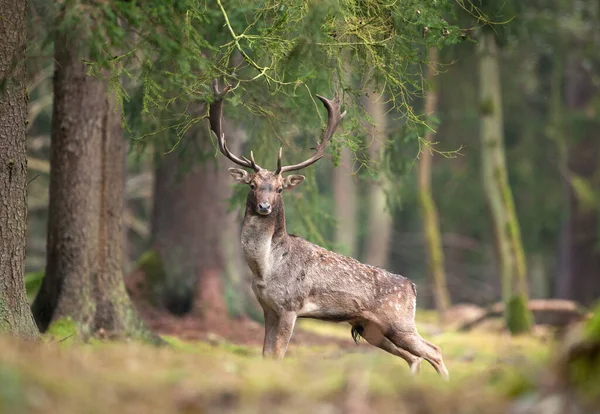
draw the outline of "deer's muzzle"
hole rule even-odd
[[[267,215],[271,213],[272,209],[271,204],[268,202],[261,202],[263,203],[258,203],[258,205],[257,212],[262,215]]]

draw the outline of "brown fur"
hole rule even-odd
[[[439,348],[420,337],[414,323],[416,300],[416,286],[406,278],[327,250],[296,236],[288,235],[286,228],[282,190],[294,188],[303,181],[305,177],[293,175],[287,177],[262,169],[251,175],[244,170],[231,168],[230,172],[238,182],[250,185],[241,237],[244,256],[253,274],[252,287],[265,313],[265,335],[263,355],[284,358],[297,317],[304,317],[330,321],[351,323],[354,333],[358,333],[371,344],[406,360],[413,372],[417,372],[422,359],[428,360],[441,376],[447,378],[448,374]],[[261,211],[261,206],[270,205],[270,212]]]
[[[308,167],[323,157],[325,148],[346,113],[341,111],[341,101],[337,93],[333,100],[316,95],[328,112],[327,126],[314,154],[308,159],[298,164],[282,166],[282,150],[279,151],[276,172],[268,171],[257,165],[250,151],[250,159],[237,157],[229,151],[221,126],[222,118],[223,97],[231,87],[220,88],[216,78],[213,82],[214,102],[210,104],[209,118],[212,131],[216,134],[220,152],[237,165],[255,170],[252,175],[242,169],[230,168],[230,172],[236,181],[250,186],[241,238],[245,258],[253,274],[252,287],[263,309],[265,318],[265,332],[263,355],[280,359],[284,357],[297,317],[303,317],[351,323],[353,334],[359,334],[371,344],[406,360],[413,373],[418,371],[422,359],[429,361],[440,375],[447,378],[448,374],[439,348],[420,337],[414,323],[416,300],[416,286],[406,278],[338,254],[287,233],[282,195],[283,189],[292,189],[304,181],[304,176],[290,175],[284,178],[283,173]]]

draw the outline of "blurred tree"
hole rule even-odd
[[[377,174],[376,178],[371,180],[368,184],[367,209],[367,229],[365,250],[363,260],[366,264],[386,268],[388,260],[392,227],[392,216],[387,204],[388,178],[385,174]],[[388,125],[386,121],[386,108],[384,96],[373,89],[373,85],[370,85],[363,100],[366,112],[370,118],[372,124],[367,127],[366,144],[369,156],[376,164],[382,161],[385,145],[388,141]]]
[[[420,123],[408,103],[408,96],[419,88],[417,69],[422,59],[418,52],[421,43],[452,44],[461,41],[459,29],[449,24],[443,17],[452,4],[412,4],[407,8],[388,1],[353,4],[325,1],[311,4],[300,1],[237,2],[221,1],[200,7],[191,1],[175,3],[150,1],[142,14],[156,16],[149,21],[136,19],[140,12],[134,4],[119,4],[117,13],[131,23],[140,34],[137,48],[154,51],[145,55],[138,71],[128,71],[128,75],[140,77],[141,104],[138,108],[147,126],[161,130],[167,121],[179,138],[178,145],[189,139],[188,129],[205,115],[200,111],[181,110],[190,102],[211,101],[207,86],[211,77],[220,76],[235,87],[229,99],[239,110],[233,116],[245,125],[254,150],[272,149],[281,143],[270,138],[274,132],[286,148],[285,157],[294,158],[295,153],[286,150],[302,138],[301,148],[306,146],[305,136],[314,136],[314,90],[324,94],[334,83],[351,99],[356,99],[362,92],[350,85],[358,79],[364,84],[377,79],[390,102],[413,123]],[[222,228],[211,214],[199,214],[201,207],[196,202],[189,214],[172,214],[180,209],[178,198],[191,200],[201,197],[200,190],[186,184],[185,173],[176,186],[165,185],[172,196],[163,197],[160,190],[181,167],[169,167],[170,172],[165,174],[163,164],[158,171],[155,226],[163,234],[171,233],[184,240],[183,230],[201,234],[192,229],[204,229],[202,238],[189,235],[192,239],[205,240],[197,243],[169,243],[170,237],[154,236],[155,246],[166,245],[170,253],[160,253],[171,262],[184,265],[181,274],[194,275],[200,257],[209,257],[207,268],[222,268],[223,264],[209,264],[220,255],[213,253],[218,243],[206,243],[206,235]],[[372,186],[374,206],[372,210],[373,236],[368,261],[385,266],[390,218],[385,209],[385,193],[380,186]],[[337,217],[343,222],[337,245],[345,244],[352,253],[355,243],[352,192],[336,191],[339,208],[344,208]],[[377,160],[388,137],[383,135],[376,139],[372,155]],[[195,254],[195,261],[176,259],[188,256],[193,244],[207,253]],[[441,29],[423,41],[421,34],[424,25]],[[196,278],[184,276],[187,282],[178,285],[189,292]],[[139,56],[137,52],[118,56],[119,64]],[[299,218],[307,227],[314,229],[313,216]],[[201,168],[207,174],[195,182],[208,182],[217,176]],[[167,229],[167,218],[180,220],[174,227],[182,230]],[[399,54],[404,56],[403,63],[395,59]],[[172,268],[172,264],[162,263],[165,269]],[[350,155],[344,155],[342,160],[345,164]],[[348,154],[348,149],[341,149],[341,154]],[[339,182],[342,172],[336,172]],[[343,147],[338,140],[336,149]],[[353,77],[347,74],[352,67]],[[192,224],[204,219],[203,224]]]
[[[78,284],[69,274],[62,279],[63,267],[82,270],[82,275],[95,267],[96,233],[103,234],[89,217],[104,205],[92,193],[97,185],[90,173],[98,162],[90,153],[100,153],[98,143],[72,138],[68,129],[99,131],[98,122],[108,123],[109,115],[102,115],[106,105],[100,97],[108,85],[115,94],[118,107],[124,106],[126,126],[140,148],[152,140],[153,145],[162,138],[175,135],[180,142],[189,137],[189,131],[206,113],[186,109],[212,100],[208,87],[210,79],[220,76],[235,87],[230,99],[240,110],[232,117],[244,120],[254,149],[274,148],[273,131],[286,147],[306,148],[305,136],[314,134],[314,92],[326,93],[337,78],[346,97],[358,101],[361,91],[348,84],[347,68],[351,67],[363,84],[377,78],[382,90],[398,112],[406,117],[411,125],[420,123],[409,104],[411,93],[420,89],[419,70],[423,58],[419,53],[422,44],[446,45],[461,42],[460,30],[445,19],[453,5],[452,1],[400,4],[384,0],[362,3],[341,3],[333,0],[311,3],[304,0],[251,2],[218,0],[214,2],[149,0],[142,3],[125,1],[107,2],[74,1],[66,3],[66,15],[61,17],[56,28],[77,33],[72,22],[83,15],[89,29],[80,44],[69,43],[70,51],[63,50],[63,44],[56,46],[57,57],[63,57],[67,68],[56,73],[72,79],[72,86],[56,84],[55,118],[68,112],[57,107],[64,104],[70,111],[69,121],[77,125],[61,125],[54,119],[53,174],[51,192],[56,195],[51,204],[48,244],[55,247],[48,250],[48,276],[34,308],[42,325],[79,307],[83,307],[79,317],[89,330],[95,301],[85,281]],[[77,258],[66,264],[53,256],[60,255],[60,242],[71,237],[71,230],[89,234],[73,255]],[[58,103],[71,89],[92,96],[91,102]],[[65,205],[74,209],[66,213],[82,216],[71,223],[56,215]],[[298,219],[315,236],[314,216],[297,215]],[[80,79],[87,69],[76,58],[85,58],[89,70],[101,75],[99,79]],[[207,268],[221,267],[211,261],[219,257],[207,246]],[[65,156],[65,165],[74,164],[71,178],[65,176],[67,168],[56,164]],[[81,156],[69,158],[57,149],[59,145]],[[72,195],[62,193],[63,181],[74,188]],[[298,201],[299,209],[312,207],[306,197]],[[92,296],[77,295],[76,302],[66,304],[76,290]],[[425,26],[431,28],[431,35],[424,40],[421,35]],[[203,182],[214,176],[214,171],[204,170]],[[127,90],[118,80],[122,75],[129,79]],[[102,68],[111,71],[111,82],[106,82]],[[293,151],[286,151],[286,159],[298,158]],[[137,35],[130,37],[121,20]],[[293,139],[280,138],[282,130]],[[208,231],[216,220],[202,226]],[[351,66],[341,56],[351,56]],[[82,183],[89,184],[85,194]],[[240,62],[234,62],[236,56],[241,56]],[[62,295],[65,303],[56,298]]]
[[[351,149],[347,147],[343,147],[340,156],[339,165],[332,170],[333,179],[333,194],[335,202],[335,209],[334,216],[337,222],[334,238],[334,245],[337,251],[343,254],[353,257],[356,255],[357,243],[357,207],[356,202],[357,194],[356,176],[353,168],[354,154]]]
[[[181,314],[193,309],[207,319],[221,324],[228,315],[224,298],[224,284],[233,282],[237,289],[236,313],[247,313],[249,304],[243,282],[234,278],[231,273],[239,275],[245,274],[242,267],[241,250],[239,238],[239,226],[232,214],[226,214],[232,193],[232,183],[228,171],[221,163],[222,159],[205,160],[208,154],[212,155],[214,151],[206,125],[202,123],[191,129],[185,141],[174,151],[159,156],[159,165],[156,171],[154,205],[152,220],[152,247],[159,256],[163,275],[158,286],[154,283],[153,290],[157,290],[163,304],[173,313]],[[244,134],[243,130],[231,128],[228,132],[231,151],[236,151],[240,146],[240,139]]]
[[[425,248],[427,252],[427,258],[428,270],[436,306],[439,316],[443,320],[445,312],[451,304],[448,290],[444,265],[444,255],[437,209],[433,197],[431,189],[431,172],[433,152],[431,148],[433,135],[432,129],[427,129],[424,138],[424,147],[420,154],[418,171],[420,211],[422,219],[425,238]],[[429,65],[427,72],[427,82],[429,86],[425,100],[425,115],[431,118],[435,116],[437,110],[438,96],[435,65],[437,65],[439,60],[437,48],[430,48],[428,54]]]
[[[509,185],[504,148],[504,137],[499,60],[497,42],[493,32],[483,31],[478,39],[481,131],[481,145],[483,184],[493,223],[497,255],[501,272],[502,295],[505,306],[505,320],[507,328],[514,334],[531,330],[532,316],[527,306],[528,294],[525,257],[511,189]]]
[[[558,281],[558,293],[560,297],[572,299],[586,305],[591,305],[600,295],[600,284],[598,280],[600,273],[600,222],[599,218],[600,206],[600,137],[598,133],[600,126],[597,113],[600,107],[598,100],[599,95],[594,66],[600,67],[600,61],[586,55],[585,49],[590,47],[600,31],[596,28],[596,37],[591,32],[589,37],[572,36],[570,52],[566,55],[564,96],[566,113],[567,114],[563,131],[569,131],[570,135],[567,145],[566,176],[569,186],[567,193],[568,213],[565,225],[565,236],[568,242],[564,245],[566,262]]]
[[[27,169],[26,146],[27,105],[26,76],[27,20],[28,1],[0,0],[0,7],[2,14],[0,21],[0,117],[0,333],[7,332],[23,336],[34,337],[38,335],[27,301],[24,278],[24,263],[26,248],[27,208]]]
[[[84,60],[93,57],[86,32],[98,27],[92,16],[65,5],[60,15],[55,40],[55,55],[54,97],[51,152],[51,172],[46,273],[39,292],[32,306],[33,314],[41,331],[46,331],[52,322],[71,317],[81,336],[88,337],[102,331],[110,335],[138,337],[149,337],[149,333],[135,311],[124,286],[122,271],[122,228],[124,185],[124,143],[122,133],[120,112],[115,100],[109,93],[109,82],[106,71],[90,77]],[[67,21],[74,11],[79,14],[73,20]]]

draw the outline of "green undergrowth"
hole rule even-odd
[[[163,262],[159,254],[153,250],[147,250],[138,260],[135,266],[144,272],[147,292],[145,292],[146,296],[151,302],[156,304],[160,303],[161,292],[169,281]]]
[[[41,271],[27,273],[25,276],[25,284],[28,301],[31,305],[41,286],[45,273],[42,269]]]
[[[446,332],[434,334],[421,329],[423,336],[441,347],[451,376],[451,382],[443,382],[428,364],[424,362],[419,376],[411,377],[405,362],[375,348],[362,345],[340,348],[334,341],[350,337],[349,326],[300,321],[297,328],[330,337],[333,342],[317,345],[292,343],[285,361],[262,360],[260,346],[232,344],[223,339],[200,342],[187,342],[175,337],[163,336],[169,346],[157,347],[135,342],[115,342],[96,340],[84,344],[74,339],[62,340],[72,334],[68,320],[54,326],[43,342],[22,342],[15,339],[0,338],[0,413],[140,413],[203,413],[208,412],[255,413],[362,412],[368,407],[371,412],[419,413],[505,413],[512,400],[530,392],[535,386],[539,371],[548,359],[550,344],[528,336],[515,337],[481,332],[465,333]]]
[[[595,307],[591,317],[580,331],[576,341],[572,341],[568,354],[567,365],[567,374],[570,383],[574,385],[585,399],[589,401],[595,401],[596,405],[600,405],[600,301]]]
[[[46,338],[53,341],[70,343],[74,341],[77,336],[78,331],[76,323],[70,317],[66,317],[55,321],[51,323],[46,332],[45,335]]]
[[[533,321],[533,317],[527,306],[526,298],[522,295],[516,295],[509,300],[506,306],[508,311],[506,318],[507,329],[514,334],[519,334],[528,332],[532,329]]]

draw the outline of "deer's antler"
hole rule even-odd
[[[261,170],[261,167],[257,165],[252,152],[250,154],[250,160],[249,160],[243,156],[240,158],[230,152],[227,146],[224,133],[222,131],[222,120],[223,98],[227,92],[232,88],[228,85],[223,88],[223,90],[219,90],[219,83],[217,79],[214,79],[212,85],[214,100],[209,109],[209,118],[211,130],[216,134],[218,141],[218,145],[220,152],[233,162],[243,167],[251,168],[255,171]]]
[[[327,127],[319,144],[316,149],[316,153],[310,158],[300,163],[287,166],[281,166],[282,149],[280,148],[278,155],[276,174],[281,174],[285,172],[299,170],[311,165],[323,157],[325,147],[335,132],[339,124],[346,114],[346,111],[340,114],[341,104],[339,94],[336,93],[334,99],[330,100],[322,96],[317,95],[326,108],[328,113],[328,122]]]

